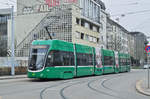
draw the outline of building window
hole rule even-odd
[[[96,4],[97,3],[92,1],[92,0],[80,0],[80,7],[83,9],[81,11],[82,15],[88,18],[89,18],[94,21],[98,23],[101,23],[99,22],[100,12],[100,7]]]
[[[89,36],[89,41],[93,42],[91,41],[93,41],[93,37],[91,36]]]
[[[89,23],[87,22],[85,22],[85,28],[90,28]]]
[[[90,29],[93,30],[93,26],[94,25],[90,24]]]
[[[95,31],[97,31],[97,27],[95,26],[93,26],[93,31],[97,32]]]
[[[101,36],[101,41],[103,41],[103,36]]]
[[[81,20],[81,26],[85,26],[85,21],[83,20]]]
[[[80,24],[80,19],[78,18],[76,18],[76,23],[79,24]]]
[[[85,40],[89,41],[89,35],[86,34],[85,36]]]
[[[76,31],[76,38],[78,38],[79,39],[81,35],[80,32]]]
[[[95,42],[96,44],[97,40],[96,37],[93,37],[93,42]]]
[[[109,36],[107,36],[107,39],[109,39]]]
[[[84,39],[84,33],[81,33],[81,39]]]
[[[98,26],[97,28],[97,32],[101,32],[98,30],[100,30]]]
[[[97,43],[99,43],[99,38],[97,38]]]
[[[97,26],[93,26],[93,31],[98,32],[99,32],[99,27]]]

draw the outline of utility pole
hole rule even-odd
[[[14,6],[12,6],[11,11],[11,75],[14,76],[15,75],[15,71],[14,58],[15,58],[14,51]]]

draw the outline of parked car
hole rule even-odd
[[[150,68],[150,66],[147,64],[145,64],[143,68],[146,69]]]

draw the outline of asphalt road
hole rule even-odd
[[[99,76],[95,76],[78,78],[66,80],[48,80],[44,81],[36,80],[32,80],[27,78],[21,79],[1,80],[0,83],[0,97],[2,97],[2,99],[150,99],[150,97],[142,95],[135,90],[135,85],[136,81],[142,79],[146,77],[146,71],[144,70],[132,70],[131,72],[127,73],[114,74]]]

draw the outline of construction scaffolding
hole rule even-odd
[[[74,5],[70,4],[67,4],[63,5],[52,7],[45,17],[41,20],[31,32],[23,39],[21,43],[17,45],[16,50],[16,56],[19,57],[28,57],[29,53],[30,46],[32,41],[35,40],[39,40],[50,39],[49,37],[49,33],[52,38],[53,39],[57,39],[66,41],[71,42],[72,42],[72,6]]]

